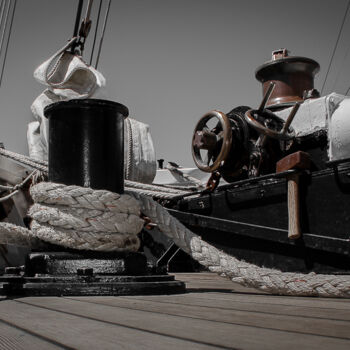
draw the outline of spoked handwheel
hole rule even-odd
[[[290,126],[300,106],[300,103],[296,103],[286,121],[280,118],[272,112],[265,108],[267,102],[270,97],[275,86],[275,83],[272,82],[269,87],[258,109],[251,109],[245,112],[245,119],[247,123],[263,136],[267,136],[275,139],[287,141],[293,139],[295,136],[295,132]],[[274,128],[270,128],[262,122],[273,121],[275,126],[280,125],[280,127],[278,130]]]
[[[287,125],[287,123],[282,119],[278,117],[272,112],[266,109],[262,111],[258,110],[250,109],[245,114],[245,119],[248,124],[261,134],[268,136],[275,139],[287,141],[292,139],[295,137],[295,133],[293,129]],[[260,120],[272,120],[276,122],[275,124],[280,124],[281,126],[280,130],[275,130],[264,125]]]
[[[227,157],[230,151],[232,142],[232,138],[231,125],[228,117],[222,112],[214,110],[205,114],[198,122],[195,128],[192,140],[192,156],[197,167],[203,171],[208,172],[213,172],[221,166]],[[217,126],[210,130],[208,126],[208,122],[215,118],[218,120]],[[203,161],[201,150],[203,154],[207,151]]]

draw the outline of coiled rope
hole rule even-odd
[[[160,230],[174,241],[178,246],[211,271],[227,277],[233,281],[245,286],[259,289],[273,294],[307,296],[337,297],[350,298],[350,276],[292,273],[283,273],[277,270],[264,268],[239,260],[217,249],[204,241],[188,229],[149,196],[141,194],[130,187],[127,193],[121,195],[103,190],[94,190],[77,186],[66,186],[61,184],[42,182],[31,187],[31,194],[35,204],[29,209],[29,215],[34,219],[30,230],[6,223],[0,223],[0,243],[8,243],[25,245],[36,247],[46,242],[76,249],[107,251],[136,251],[139,246],[139,240],[137,236],[144,224],[144,220],[140,216],[141,212],[157,224]]]

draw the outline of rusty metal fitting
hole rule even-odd
[[[14,275],[18,276],[20,275],[22,271],[21,267],[5,267],[5,274],[8,275]]]
[[[80,276],[93,276],[94,270],[93,272],[93,268],[78,268],[77,271],[77,275]]]
[[[320,67],[316,61],[310,58],[294,56],[288,56],[288,49],[280,49],[272,52],[272,59],[257,68],[255,75],[256,75],[256,79],[262,83],[263,95],[265,95],[269,87],[271,82],[275,82],[275,88],[268,101],[267,102],[266,107],[270,109],[279,109],[289,107],[298,102],[302,102],[304,99],[304,91],[310,91],[314,89],[314,78]]]
[[[206,189],[205,191],[213,192],[218,186],[221,178],[221,174],[217,171],[214,171],[210,177],[206,185]]]
[[[316,89],[312,89],[310,90],[305,90],[303,94],[303,99],[305,100],[313,98],[317,98],[320,97],[320,94],[318,90]]]

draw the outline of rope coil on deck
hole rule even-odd
[[[136,234],[142,229],[144,221],[138,216],[141,212],[157,224],[161,231],[173,240],[178,246],[211,271],[227,276],[233,281],[249,287],[253,287],[271,293],[285,295],[300,295],[334,297],[350,297],[350,276],[341,276],[293,273],[282,273],[274,269],[261,268],[228,255],[205,242],[168,213],[164,208],[150,197],[137,193],[131,193],[121,195],[107,191],[45,182],[41,182],[30,189],[35,204],[30,208],[29,214],[34,218],[31,231],[8,224],[1,225],[0,242],[5,243],[28,244],[32,246],[38,244],[42,241],[77,249],[105,251],[137,250],[139,246],[139,241]],[[19,237],[17,243],[15,237]]]
[[[141,230],[145,222],[140,216],[141,212],[157,224],[160,230],[174,241],[174,243],[211,271],[227,277],[233,281],[245,286],[259,289],[270,293],[283,295],[337,297],[350,298],[350,276],[294,273],[283,273],[277,270],[260,267],[237,259],[221,251],[207,243],[187,228],[150,197],[139,192],[144,185],[150,193],[154,192],[153,185],[138,184],[135,188],[129,187],[127,193],[122,195],[103,190],[94,190],[77,186],[66,186],[61,184],[42,182],[31,187],[31,194],[35,204],[30,208],[29,213],[34,220],[30,230],[7,223],[0,223],[0,243],[24,245],[36,248],[46,242],[76,249],[106,251],[136,251],[139,247],[139,240],[137,235]]]

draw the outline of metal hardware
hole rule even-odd
[[[206,172],[214,172],[220,167],[227,157],[232,145],[232,135],[230,122],[227,116],[222,112],[214,110],[205,114],[196,125],[192,140],[192,152],[193,158],[198,168]],[[207,123],[214,118],[218,119],[219,123],[217,127],[210,131]],[[200,152],[201,148],[208,151],[205,160],[203,160]],[[217,146],[220,148],[219,152],[215,151]],[[212,164],[209,163],[213,160]]]
[[[221,174],[219,172],[215,171],[216,172],[213,172],[207,183],[206,187],[206,191],[213,192],[218,186],[221,178]]]
[[[289,140],[295,137],[294,129],[290,129],[290,125],[292,122],[300,106],[300,103],[295,103],[292,110],[285,123],[281,118],[278,117],[272,112],[266,109],[265,109],[267,101],[268,101],[274,89],[276,84],[273,82],[271,82],[267,91],[258,109],[256,110],[253,109],[246,111],[245,116],[247,123],[260,133],[267,136],[277,139],[282,140]],[[281,121],[284,125],[280,131],[273,130],[269,128],[262,124],[259,119],[265,120],[269,118]]]
[[[289,53],[287,49],[283,48],[272,52],[272,59],[261,66],[256,70],[256,79],[262,83],[263,93],[265,95],[271,82],[275,82],[276,86],[273,93],[269,98],[266,106],[271,109],[284,108],[292,106],[296,102],[302,102],[304,99],[304,91],[310,91],[314,89],[314,77],[320,68],[319,64],[315,61],[305,57],[289,56]]]

